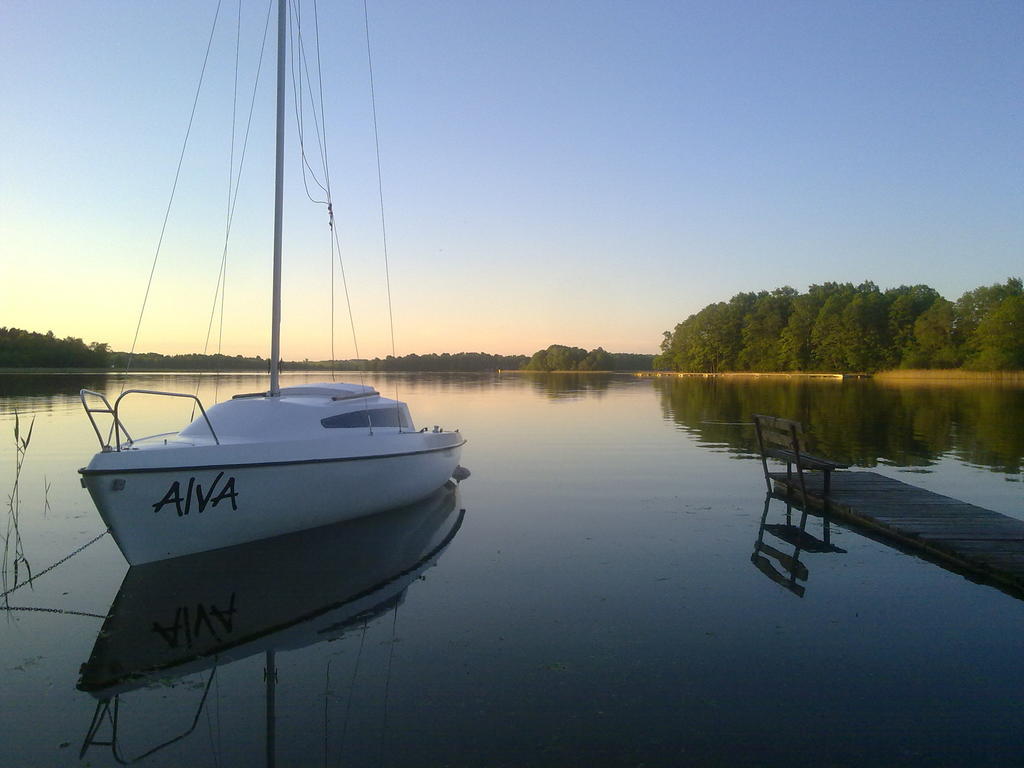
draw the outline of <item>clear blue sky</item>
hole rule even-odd
[[[1024,271],[1024,2],[1010,2],[370,2],[370,12],[398,353],[438,351],[530,352],[553,342],[621,351],[655,351],[663,332],[706,304],[743,291],[827,281],[930,284],[949,298]],[[129,346],[149,271],[216,2],[4,2],[0,3],[0,258],[0,323]],[[226,0],[140,340],[143,351],[195,351],[203,345],[223,239],[228,173],[236,3]],[[361,2],[320,0],[320,33],[332,178],[362,355],[389,353],[374,150]],[[229,251],[225,352],[267,355],[272,214],[272,80],[264,70]],[[284,356],[329,357],[329,244],[323,211],[304,199],[294,143],[288,146]],[[240,113],[245,114],[267,5],[244,0],[240,60]],[[350,336],[339,305],[338,357],[352,357]],[[302,18],[310,35],[313,4],[306,3]]]

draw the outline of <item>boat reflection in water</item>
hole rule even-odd
[[[229,548],[129,568],[87,661],[82,667],[78,687],[99,699],[81,751],[82,757],[91,746],[110,746],[118,762],[138,760],[186,737],[195,728],[217,667],[260,653],[266,653],[267,763],[274,764],[275,651],[297,649],[342,636],[347,630],[398,608],[409,585],[431,567],[461,527],[464,511],[457,508],[457,487],[451,483],[415,505],[353,521]],[[210,674],[190,729],[130,759],[119,752],[117,731],[120,694],[205,670]]]
[[[800,513],[799,524],[793,522],[793,503],[789,497],[766,494],[764,508],[751,560],[755,567],[773,581],[799,597],[803,597],[806,589],[799,581],[806,582],[809,575],[808,567],[799,559],[803,553],[845,553],[845,551],[831,543],[831,523],[827,516],[822,517],[822,535],[820,539],[807,531],[808,511],[798,508]],[[786,504],[785,523],[767,523],[770,503],[773,498],[780,498]],[[772,544],[788,545],[785,552]],[[770,534],[773,544],[766,543],[766,534]],[[786,554],[791,546],[792,554]]]

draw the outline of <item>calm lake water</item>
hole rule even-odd
[[[861,382],[668,381],[619,376],[365,375],[363,381],[408,401],[418,426],[459,427],[469,440],[461,462],[474,473],[455,493],[441,492],[416,507],[303,536],[130,571],[109,535],[9,596],[0,631],[1,765],[115,765],[117,758],[154,766],[247,766],[269,763],[267,739],[276,765],[380,766],[731,765],[1024,765],[1024,602],[834,524],[830,541],[844,552],[802,553],[807,580],[779,585],[751,563],[767,499],[748,415],[764,411],[809,423],[821,454],[1024,519],[1024,388],[991,386],[900,386]],[[98,447],[76,395],[82,386],[117,395],[124,381],[102,376],[0,376],[0,480],[6,497],[14,477],[13,410],[35,423],[22,477],[19,532],[25,557],[36,574],[101,533],[104,528],[76,473]],[[132,375],[127,387],[200,392],[205,402],[266,387],[263,376]],[[179,404],[139,399],[124,410],[133,435],[168,431],[188,415]],[[785,523],[786,505],[771,499],[764,520]],[[806,532],[822,539],[823,522],[811,517]],[[791,553],[792,547],[764,532],[764,541]],[[290,373],[287,385],[323,378]]]

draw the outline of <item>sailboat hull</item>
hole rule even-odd
[[[150,684],[155,677],[165,680],[201,671],[262,652],[286,650],[337,639],[355,623],[362,624],[402,599],[410,584],[432,566],[461,527],[463,513],[457,510],[457,490],[444,486],[414,505],[347,523],[129,569],[97,637],[89,662],[82,666],[79,687],[103,699]]]
[[[463,441],[458,436],[447,445],[409,453],[240,464],[171,467],[89,468],[82,470],[83,482],[127,561],[134,565],[217,549],[369,515],[416,502],[441,487],[450,478],[459,461]],[[111,454],[97,454],[98,460]]]

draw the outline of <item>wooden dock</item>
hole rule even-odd
[[[861,526],[879,535],[956,571],[997,585],[1019,596],[1024,596],[1024,521],[867,471],[840,471],[832,474],[830,495],[827,505],[828,518]],[[806,478],[809,508],[826,511],[826,501],[822,498],[823,484],[820,473],[807,473]],[[778,497],[799,501],[799,490],[786,495],[786,488],[780,481],[787,477],[784,473],[770,473]]]

